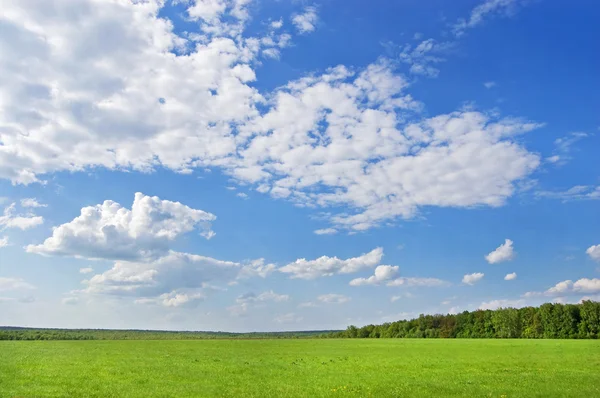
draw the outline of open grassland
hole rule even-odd
[[[215,340],[191,341],[0,341],[0,397],[316,397],[355,396],[374,397],[600,397],[600,340],[515,340],[377,339],[309,339],[305,340]]]

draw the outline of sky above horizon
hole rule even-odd
[[[600,55],[598,48],[600,5],[593,1],[509,0],[419,1],[263,0],[9,0],[0,2],[0,303],[0,326],[246,331],[337,329],[415,317],[422,314],[600,299]]]

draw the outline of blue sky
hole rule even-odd
[[[0,20],[0,208],[0,325],[51,327],[139,328],[241,331],[327,329],[410,318],[421,314],[600,299],[600,161],[599,78],[600,56],[596,50],[600,7],[591,2],[492,0],[460,1],[358,1],[192,0],[166,1],[94,0],[41,3],[31,0],[8,5]]]

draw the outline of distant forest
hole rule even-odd
[[[333,331],[316,331],[245,333],[176,331],[136,330],[81,329],[54,329],[36,328],[4,327],[0,326],[0,340],[196,340],[219,339],[280,339],[307,338],[326,335]]]
[[[580,304],[558,304],[546,303],[539,307],[505,308],[494,310],[479,310],[471,312],[466,311],[455,315],[420,315],[417,319],[399,321],[377,325],[369,325],[358,328],[354,326],[350,326],[343,331],[329,333],[326,337],[333,338],[522,338],[539,339],[543,338],[554,339],[595,339],[600,338],[600,302],[585,301]]]

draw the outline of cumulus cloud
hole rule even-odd
[[[292,16],[292,22],[295,27],[300,34],[303,34],[312,32],[316,29],[316,25],[318,21],[317,9],[313,6],[307,6],[301,14],[296,14]]]
[[[419,277],[401,277],[392,280],[386,283],[387,286],[394,287],[438,287],[447,286],[451,284],[446,281],[437,278]]]
[[[262,258],[240,263],[220,260],[204,256],[170,250],[170,243],[184,234],[199,228],[205,237],[211,237],[210,223],[217,218],[212,214],[178,203],[137,193],[130,210],[112,201],[106,201],[100,205],[83,208],[79,217],[54,229],[52,236],[40,245],[31,245],[26,248],[30,252],[48,255],[58,255],[92,259],[109,259],[116,260],[109,270],[93,275],[83,282],[84,288],[72,292],[74,298],[84,294],[99,295],[110,295],[130,297],[138,304],[151,304],[172,307],[195,304],[217,290],[224,290],[217,285],[231,284],[238,280],[259,277],[265,278],[277,268]],[[80,268],[81,274],[93,274],[93,268]]]
[[[351,298],[347,296],[339,294],[327,294],[323,295],[319,295],[317,299],[322,302],[330,304],[331,303],[337,304],[341,304],[349,302]]]
[[[549,288],[546,292],[546,294],[562,294],[567,292],[572,289],[573,283],[571,280],[566,280],[556,284],[554,287]]]
[[[36,198],[24,198],[23,200],[22,198],[20,202],[22,207],[38,208],[41,207],[47,207],[47,205],[39,202]]]
[[[8,236],[3,236],[5,237],[0,237],[0,248],[9,246],[9,240]]]
[[[487,81],[489,82],[484,82],[483,84],[485,88],[490,89],[497,86],[497,83],[493,81]]]
[[[278,19],[280,20],[272,21],[270,24],[270,26],[274,29],[278,29],[282,28],[283,24],[283,19]]]
[[[113,201],[107,200],[103,204],[83,208],[79,217],[54,229],[52,235],[39,245],[28,245],[26,251],[46,255],[72,256],[80,258],[101,259],[137,260],[147,258],[156,258],[168,252],[170,242],[178,237],[199,227],[204,229],[202,233],[207,238],[214,234],[210,228],[210,224],[216,218],[213,214],[191,208],[180,203],[147,196],[141,193],[136,193],[131,210],[125,208]]]
[[[358,278],[351,280],[349,284],[352,286],[371,285],[377,285],[389,280],[393,278],[398,274],[399,270],[399,266],[381,265],[377,266],[373,275],[367,278]]]
[[[600,293],[600,279],[596,278],[591,279],[583,278],[576,281],[573,285],[573,289],[575,292],[592,293]]]
[[[586,250],[586,254],[588,254],[590,258],[596,261],[600,262],[600,245],[593,245]]]
[[[504,280],[508,281],[513,280],[517,278],[517,274],[515,272],[507,274],[504,278]]]
[[[486,302],[482,302],[478,308],[478,309],[483,310],[495,310],[501,308],[518,308],[526,306],[526,301],[522,299],[513,300],[507,299],[503,299],[501,300],[494,300]]]
[[[0,230],[11,228],[15,228],[25,230],[41,225],[44,221],[43,217],[32,214],[16,214],[16,203],[13,203],[4,209],[3,215],[0,216]]]
[[[239,279],[244,279],[254,277],[258,277],[265,278],[269,275],[276,270],[276,265],[272,263],[267,263],[264,258],[259,258],[261,259],[252,260],[242,265],[238,276]]]
[[[291,278],[312,279],[339,274],[345,274],[354,273],[366,268],[371,268],[379,264],[383,256],[383,248],[377,248],[360,256],[343,260],[336,257],[323,256],[313,260],[307,260],[303,258],[297,260],[280,268],[279,271],[285,273],[290,274]]]
[[[289,45],[290,35],[269,33],[262,37],[247,37],[242,33],[249,18],[248,0],[206,0],[187,3],[186,16],[199,22],[201,33],[193,37],[174,33],[172,23],[161,15],[162,1],[129,2],[80,0],[74,13],[71,0],[57,0],[42,6],[26,0],[3,5],[2,23],[8,31],[0,37],[0,45],[7,50],[0,53],[0,97],[12,100],[0,102],[0,124],[12,127],[2,130],[0,152],[0,177],[24,184],[42,181],[45,175],[60,171],[82,171],[93,167],[150,172],[160,166],[181,173],[217,166],[234,179],[263,193],[305,206],[343,208],[329,219],[336,229],[366,230],[389,219],[414,217],[425,206],[455,207],[500,206],[515,192],[515,185],[539,167],[539,155],[529,152],[515,137],[541,126],[536,123],[465,110],[423,119],[418,113],[422,106],[407,93],[408,81],[396,73],[393,62],[380,60],[360,70],[339,66],[294,80],[269,93],[261,93],[253,84],[260,54],[277,57],[279,50]],[[430,56],[433,43],[427,42],[411,50],[411,57]],[[21,59],[31,60],[29,69],[20,67]],[[301,29],[312,29],[302,21]],[[307,22],[314,28],[313,16]]]
[[[28,290],[35,289],[35,286],[27,282],[20,278],[0,277],[0,291]]]
[[[464,284],[473,285],[483,279],[484,275],[483,273],[473,273],[471,274],[467,274],[463,277],[462,281]]]
[[[512,260],[515,256],[513,245],[513,241],[509,239],[506,239],[504,244],[501,245],[493,251],[484,257],[488,263],[493,264]]]
[[[320,235],[328,235],[337,234],[338,232],[338,230],[334,228],[327,228],[323,229],[318,229],[314,231],[315,234]]]
[[[238,263],[223,261],[199,255],[171,251],[166,255],[155,260],[146,262],[122,261],[116,261],[111,269],[96,275],[84,282],[86,287],[82,292],[98,294],[111,294],[150,297],[173,292],[179,289],[199,289],[203,288],[210,289],[209,283],[216,282],[227,282],[236,278],[243,266]]]
[[[564,295],[582,293],[600,293],[600,279],[596,278],[588,279],[590,278],[583,278],[574,282],[570,280],[561,281],[554,286],[546,290],[544,294],[547,295]]]

